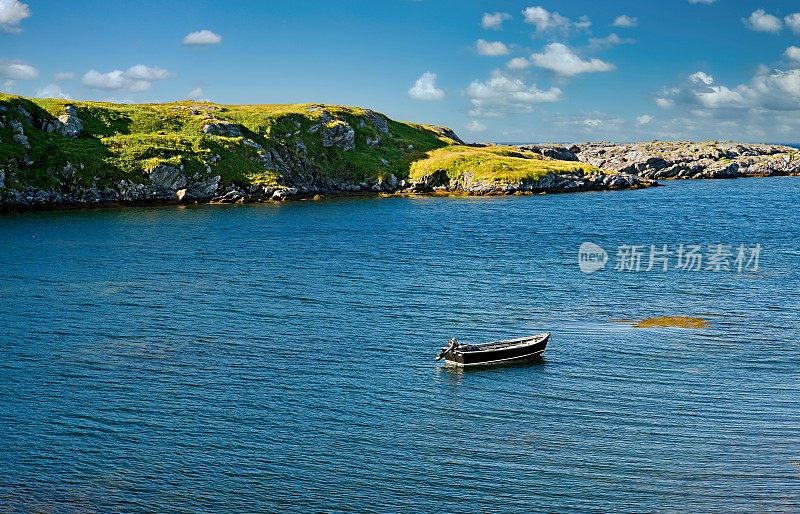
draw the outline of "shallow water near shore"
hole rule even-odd
[[[0,510],[77,511],[509,511],[798,511],[800,503],[800,178],[670,182],[665,187],[634,191],[486,198],[358,198],[273,205],[162,207],[7,214],[0,221]],[[706,244],[762,245],[758,272],[668,271],[628,273],[612,269],[618,245]],[[441,368],[432,359],[450,336],[473,342],[546,331],[553,333],[544,359],[530,364],[462,371]],[[640,328],[617,322],[664,315],[697,316],[710,322],[708,329]],[[577,251],[584,240],[603,246],[611,259],[605,269],[587,275],[578,270]]]

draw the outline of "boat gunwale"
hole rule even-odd
[[[546,332],[532,336],[507,340],[503,340],[495,341],[478,345],[465,345],[478,348],[464,350],[457,348],[452,352],[455,354],[464,354],[485,353],[513,349],[538,344],[548,339],[551,334]],[[491,346],[493,345],[501,345],[497,347],[481,349],[483,347]],[[502,343],[517,343],[507,346],[502,346]]]
[[[447,366],[465,368],[463,367],[480,366],[491,365],[508,362],[517,361],[521,361],[542,355],[545,350],[543,349],[531,353],[516,357],[512,357],[508,358],[489,361],[485,361],[473,363],[460,363],[456,361],[445,360],[445,365]]]

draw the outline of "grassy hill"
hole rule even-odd
[[[33,130],[25,130],[31,149],[8,143],[13,140],[13,128],[7,123],[0,130],[0,166],[15,160],[20,163],[26,154],[35,165],[17,175],[10,185],[48,187],[57,185],[51,172],[69,163],[80,167],[80,176],[88,187],[92,179],[112,183],[121,179],[141,180],[143,174],[160,164],[183,165],[188,172],[204,172],[206,163],[211,159],[214,172],[220,175],[224,183],[271,183],[278,179],[281,170],[268,168],[259,157],[257,147],[243,144],[245,138],[267,149],[278,147],[292,150],[300,141],[314,160],[319,175],[357,181],[392,172],[400,178],[407,175],[411,162],[424,158],[427,151],[457,143],[434,127],[392,121],[365,109],[307,104],[226,106],[203,102],[187,102],[137,105],[24,98],[0,94],[0,106],[7,107],[6,118],[25,123],[27,118],[16,109],[20,105],[33,117]],[[320,137],[311,137],[310,128],[320,123],[323,113],[329,113],[331,120],[324,122],[331,126],[342,120],[355,131],[354,148],[346,150],[336,143],[325,147]],[[64,114],[66,104],[75,106],[84,128],[76,139],[35,129],[36,123]],[[242,137],[203,133],[203,127],[221,121],[241,126]],[[390,134],[373,147],[367,143],[382,135],[369,120],[368,114],[385,120]]]
[[[28,98],[0,93],[0,203],[101,203],[113,201],[174,200],[177,190],[188,190],[191,199],[267,199],[280,190],[294,194],[360,190],[393,191],[421,184],[417,192],[435,184],[427,179],[438,172],[440,186],[464,187],[479,183],[480,194],[533,184],[544,177],[598,175],[599,169],[584,163],[558,161],[516,148],[496,146],[478,147],[467,146],[448,128],[395,121],[369,109],[316,104],[268,105],[227,105],[191,101],[161,104],[120,104]]]

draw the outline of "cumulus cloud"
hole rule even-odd
[[[557,12],[552,12],[540,6],[532,6],[524,9],[522,13],[525,22],[535,26],[537,35],[552,34],[552,33],[566,35],[575,30],[584,30],[591,27],[591,22],[588,17],[583,16],[576,22],[568,18],[561,15]]]
[[[619,37],[617,34],[613,33],[608,36],[599,38],[597,37],[589,39],[589,50],[601,50],[624,44],[630,44],[636,42],[632,39]]]
[[[161,80],[169,77],[170,73],[168,70],[156,67],[150,67],[140,64],[138,64],[131,67],[125,72],[125,76],[129,79],[150,81]]]
[[[66,94],[61,88],[60,86],[51,83],[51,84],[37,90],[35,96],[39,98],[52,98],[65,99],[69,100],[72,99],[70,95]]]
[[[687,1],[691,4],[712,4],[716,2],[716,0],[689,0]]]
[[[654,118],[653,116],[649,115],[641,115],[636,118],[636,122],[638,126],[643,126],[648,124],[652,122]]]
[[[702,83],[708,85],[712,85],[714,81],[713,77],[706,73],[701,71],[699,71],[690,75],[689,78],[690,82],[695,83],[693,84]]]
[[[625,15],[621,15],[616,17],[613,23],[613,26],[623,28],[630,28],[638,26],[638,18]]]
[[[583,60],[568,47],[560,43],[551,43],[545,47],[544,52],[532,54],[531,59],[534,64],[542,68],[547,69],[561,76],[570,77],[581,73],[600,72],[607,72],[615,69],[614,65],[601,60],[597,58],[593,58],[589,60]]]
[[[536,103],[552,102],[560,100],[563,95],[559,88],[552,87],[548,90],[542,90],[533,85],[527,85],[522,80],[510,77],[500,71],[495,71],[487,82],[473,81],[468,87],[466,91],[472,105],[470,115],[478,117],[493,116],[501,116],[510,112],[530,111]]]
[[[785,50],[785,56],[791,60],[800,63],[800,47],[790,46]]]
[[[37,78],[39,74],[38,70],[34,67],[23,62],[17,61],[8,61],[0,60],[0,78],[3,78],[11,80],[29,80]]]
[[[503,43],[499,41],[492,42],[482,39],[478,39],[476,43],[476,49],[479,55],[488,56],[498,56],[507,55],[509,52],[508,47]]]
[[[141,92],[150,89],[153,81],[160,80],[167,78],[171,75],[169,71],[162,68],[154,67],[150,67],[140,64],[136,64],[125,71],[119,70],[114,70],[110,72],[102,73],[92,69],[83,75],[82,81],[85,86],[96,89],[109,90],[120,90],[124,89],[131,92]]]
[[[437,74],[427,71],[420,76],[415,82],[413,86],[408,91],[408,95],[413,99],[427,101],[433,101],[440,100],[445,97],[445,92],[436,86]]]
[[[724,86],[712,86],[706,91],[696,92],[695,97],[703,107],[712,109],[721,108],[738,108],[747,106],[746,101],[743,95],[743,91],[732,90]]]
[[[655,101],[658,106],[662,108],[667,108],[671,107],[674,103],[674,101],[670,99],[661,97],[655,99]]]
[[[780,32],[783,26],[781,20],[775,16],[767,13],[762,9],[757,9],[748,17],[742,19],[743,23],[751,30],[761,32],[776,33]]]
[[[201,87],[197,87],[188,92],[186,96],[190,99],[198,99],[202,98],[203,94],[203,90]]]
[[[501,29],[503,22],[511,19],[511,15],[505,12],[497,12],[493,13],[484,13],[482,18],[481,23],[482,28],[486,29],[497,30]]]
[[[798,12],[785,16],[784,21],[787,27],[792,30],[793,33],[800,35],[800,12]]]
[[[89,87],[100,89],[109,89],[107,90],[121,89],[125,87],[126,81],[123,70],[116,70],[106,73],[101,73],[93,69],[83,75],[83,84]]]
[[[715,83],[712,77],[702,72],[691,74],[683,85],[663,90],[660,97],[672,105],[679,105],[688,109],[704,109],[710,111],[728,111],[737,110],[760,111],[800,111],[800,69],[785,70],[772,70],[761,67],[749,83],[730,86]]]
[[[22,21],[31,15],[28,5],[17,0],[0,0],[0,29],[8,33],[19,33],[21,30],[20,25]]]
[[[514,70],[521,70],[526,68],[530,66],[530,61],[525,58],[521,57],[518,57],[510,59],[507,64],[506,63],[507,68]]]
[[[470,120],[465,126],[466,129],[471,132],[482,132],[486,130],[486,125],[476,120]]]
[[[222,36],[204,28],[203,30],[192,32],[186,35],[183,39],[183,44],[188,45],[208,45],[219,44],[222,40]]]
[[[54,74],[54,80],[58,81],[62,81],[71,80],[75,78],[75,73],[71,72],[58,72]]]
[[[3,83],[3,89],[7,92],[11,92],[13,89],[15,85],[15,81],[10,79],[9,80],[5,80]]]

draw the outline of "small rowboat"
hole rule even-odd
[[[447,365],[456,366],[468,366],[500,364],[527,359],[541,355],[545,350],[550,334],[544,333],[536,335],[506,340],[495,341],[483,344],[462,344],[454,338],[448,341],[448,347],[442,348],[435,361],[444,358]]]

